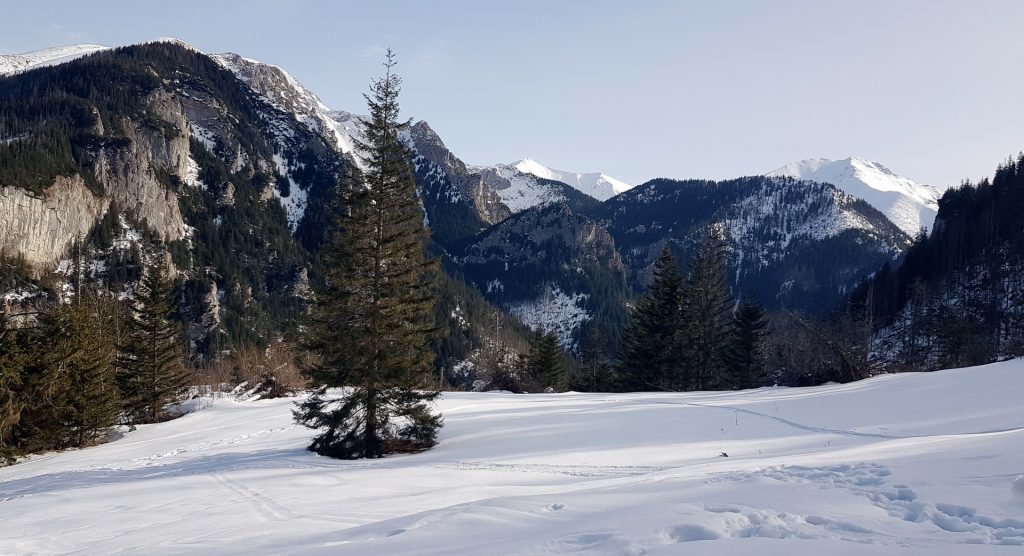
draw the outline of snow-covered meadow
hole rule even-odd
[[[222,401],[172,422],[141,427],[112,443],[75,452],[39,456],[0,471],[0,554],[469,554],[830,554],[1021,554],[1024,549],[1024,441],[1024,359],[970,369],[879,377],[858,383],[802,389],[765,389],[733,393],[649,394],[549,394],[453,393],[439,402],[447,420],[437,447],[430,452],[371,461],[335,461],[304,451],[310,432],[292,423],[292,400]]]

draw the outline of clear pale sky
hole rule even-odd
[[[360,112],[368,80],[379,73],[382,49],[395,48],[405,82],[403,108],[407,116],[428,120],[457,155],[475,165],[530,157],[562,170],[603,172],[635,184],[658,176],[720,178],[762,173],[801,158],[858,156],[875,160],[916,181],[943,186],[991,174],[998,162],[1024,149],[1024,0],[702,1],[412,1],[336,2],[305,0],[203,1],[46,1],[0,0],[0,53],[17,53],[65,44],[92,43],[114,46],[165,36],[178,37],[207,52],[230,51],[284,67],[334,108]]]

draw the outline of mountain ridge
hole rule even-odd
[[[560,328],[563,345],[575,345],[587,320],[603,324],[602,334],[613,338],[631,298],[647,284],[651,262],[664,245],[671,245],[685,262],[702,227],[726,223],[733,236],[735,286],[773,306],[820,310],[865,275],[896,256],[909,239],[875,210],[835,188],[784,178],[764,178],[756,183],[740,180],[717,182],[657,180],[635,187],[600,173],[578,174],[553,170],[532,160],[481,167],[466,165],[422,119],[403,131],[435,253],[451,275],[475,287],[482,297],[533,325],[551,326],[550,314],[569,319]],[[133,105],[151,107],[131,112],[103,109],[107,97],[95,96],[75,102],[102,108],[75,132],[103,138],[137,154],[157,146],[158,164],[128,160],[119,166],[142,179],[150,167],[158,174],[144,197],[162,202],[127,206],[162,234],[182,268],[189,269],[189,311],[198,317],[213,312],[239,329],[240,315],[248,315],[252,295],[276,308],[258,332],[264,336],[296,312],[302,301],[288,296],[303,275],[316,280],[315,257],[329,223],[331,193],[345,165],[358,165],[359,114],[331,109],[282,68],[233,54],[208,55],[178,40],[163,39],[141,46],[113,49],[92,60],[0,80],[10,91],[29,91],[28,82],[64,87],[68,76],[113,75],[127,71],[159,93],[150,101],[132,100]],[[243,262],[222,251],[228,239],[254,249]],[[608,186],[601,197],[620,191],[603,202],[579,190],[581,183]],[[62,243],[46,253],[52,262],[67,256]],[[225,266],[247,272],[243,280],[226,275]],[[34,132],[34,128],[13,122],[12,133]],[[4,205],[13,214],[23,202],[20,198]],[[826,275],[821,259],[839,265]],[[76,233],[87,234],[89,222],[80,222]],[[172,139],[173,149],[162,147],[164,138]],[[271,274],[261,274],[274,256]],[[76,115],[70,104],[58,107]]]
[[[807,159],[785,165],[764,175],[772,177],[789,177],[800,180],[829,183],[854,196],[864,200],[882,212],[903,231],[912,237],[916,236],[921,229],[930,229],[937,213],[939,193],[936,189],[918,183],[896,173],[879,163],[856,157],[850,157],[840,160],[817,158]]]
[[[0,76],[12,75],[40,67],[62,64],[93,53],[110,49],[103,45],[79,44],[53,47],[17,54],[0,54]]]
[[[604,201],[618,194],[630,189],[635,186],[599,172],[580,173],[553,169],[527,157],[511,165],[520,171],[550,180],[563,182],[588,195],[600,201]]]

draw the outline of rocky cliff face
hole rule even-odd
[[[89,175],[56,184],[43,198],[35,199],[16,183],[8,184],[1,201],[5,217],[0,238],[7,256],[23,256],[33,267],[53,267],[76,236],[86,234],[106,207],[113,204],[167,243],[186,238],[189,228],[183,217],[179,193],[182,186],[199,186],[198,169],[190,145],[193,138],[226,163],[232,172],[263,173],[290,179],[291,167],[310,165],[299,160],[302,149],[324,153],[323,145],[308,146],[309,132],[289,114],[237,92],[227,97],[196,76],[164,69],[150,71],[158,75],[157,86],[150,88],[145,94],[114,109],[102,105],[111,101],[99,94],[90,109],[91,123],[80,130],[82,145],[76,154],[79,167]],[[86,211],[81,190],[67,195],[71,183],[82,184],[86,178],[103,196],[91,200]],[[283,72],[255,72],[251,78],[258,81],[287,80]],[[46,70],[54,73],[53,82],[60,82],[60,71],[77,71],[74,61],[65,67]],[[263,186],[263,200],[269,201],[274,193],[273,180]],[[294,179],[296,194],[304,193],[310,180]],[[215,64],[209,64],[204,79],[217,79]],[[44,204],[50,212],[43,218],[32,211]],[[293,211],[293,230],[302,216],[301,211]],[[116,59],[117,54],[110,51],[99,56]],[[217,183],[216,187],[232,188],[231,183]],[[38,207],[24,211],[19,207]]]
[[[325,203],[345,162],[327,139],[297,119],[290,106],[274,104],[209,57],[180,44],[155,43],[112,50],[57,66],[0,78],[0,128],[13,138],[0,146],[0,253],[10,258],[23,257],[37,277],[56,269],[53,280],[58,286],[65,280],[71,245],[81,237],[85,278],[91,286],[117,296],[131,296],[145,264],[167,260],[175,275],[179,313],[190,338],[193,357],[213,356],[234,346],[264,343],[292,323],[304,306],[299,292],[308,286],[307,269],[316,263],[301,240],[322,238],[324,225],[308,224],[311,209],[323,221]],[[26,288],[2,285],[0,300],[25,297]],[[251,75],[251,80],[287,79],[279,71]]]
[[[52,269],[76,238],[84,237],[112,202],[144,224],[163,241],[182,240],[186,232],[177,196],[168,186],[167,180],[171,175],[180,180],[189,173],[189,150],[188,125],[182,105],[177,96],[163,89],[156,89],[145,101],[147,118],[118,117],[116,123],[117,139],[90,151],[85,162],[105,193],[99,197],[89,191],[82,176],[58,177],[41,197],[35,197],[16,186],[0,188],[0,242],[6,255],[22,257],[37,270]],[[93,122],[87,131],[99,138],[107,137],[112,131],[105,128],[95,108],[92,108]]]
[[[127,118],[120,120],[120,128],[128,144],[121,148],[104,148],[98,152],[92,168],[99,182],[104,185],[108,197],[123,209],[130,212],[165,241],[179,240],[185,236],[185,228],[176,194],[159,180],[159,172],[183,180],[188,172],[189,153],[188,124],[180,101],[168,91],[157,89],[147,100],[147,113],[155,119],[141,123]]]
[[[76,239],[85,236],[106,207],[108,200],[94,196],[86,186],[81,176],[58,177],[42,196],[35,196],[21,189],[12,187],[0,187],[0,252],[7,256],[21,256],[33,267],[52,270],[58,260],[65,254]]]
[[[435,180],[443,178],[447,183],[450,189],[448,196],[449,202],[468,203],[475,212],[479,223],[486,225],[495,224],[510,216],[512,212],[503,204],[499,195],[485,181],[479,174],[475,172],[449,150],[434,130],[423,120],[413,125],[409,131],[409,143],[415,153],[417,165],[427,165],[432,172],[429,177]]]

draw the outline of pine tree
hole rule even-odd
[[[690,269],[682,295],[682,306],[683,324],[680,337],[688,378],[687,389],[704,390],[718,387],[723,369],[723,353],[730,332],[731,322],[730,314],[733,304],[726,282],[727,253],[723,230],[716,225],[708,228],[690,264]]]
[[[163,264],[154,264],[146,269],[133,306],[125,342],[119,349],[117,381],[124,404],[126,420],[131,424],[159,421],[165,414],[165,407],[176,400],[187,385],[188,375],[182,361],[179,326],[174,319],[174,303],[172,286],[166,274],[167,270]]]
[[[620,347],[617,366],[619,377],[627,390],[671,389],[680,382],[681,363],[678,342],[681,325],[680,310],[683,283],[676,260],[672,255],[670,248],[666,246],[654,264],[652,284],[633,310]]]
[[[308,449],[322,455],[339,458],[376,458],[394,452],[428,449],[435,444],[442,417],[431,413],[431,404],[439,394],[434,388],[430,336],[434,334],[432,277],[435,265],[425,260],[424,247],[427,236],[408,151],[398,134],[408,123],[399,120],[398,98],[401,80],[393,71],[396,61],[390,50],[385,61],[386,76],[373,82],[370,95],[365,95],[371,116],[360,126],[366,139],[356,147],[366,169],[361,176],[353,171],[340,194],[343,203],[324,253],[326,271],[304,330],[303,347],[317,362],[305,372],[317,389],[294,413],[298,423],[321,430]],[[328,388],[347,387],[339,397],[328,396]]]
[[[741,304],[733,317],[733,325],[728,344],[724,353],[724,372],[721,387],[725,389],[742,389],[753,388],[765,385],[766,381],[765,371],[766,369],[765,340],[768,330],[768,321],[765,309],[756,302],[748,301]]]
[[[557,391],[564,389],[567,381],[566,369],[563,359],[564,355],[559,343],[557,335],[552,331],[545,332],[538,328],[531,334],[530,349],[526,362],[527,374],[539,388],[542,392],[550,389]]]

